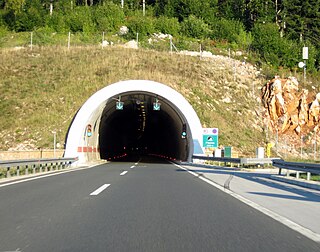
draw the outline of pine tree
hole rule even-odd
[[[283,3],[284,10],[282,19],[285,23],[285,32],[288,37],[292,39],[303,41],[311,41],[319,47],[320,43],[319,39],[320,35],[320,0],[284,0]]]

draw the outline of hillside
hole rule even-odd
[[[221,145],[232,146],[244,156],[254,156],[255,148],[265,144],[265,136],[263,130],[261,112],[263,108],[260,101],[260,89],[266,81],[254,67],[246,63],[221,56],[213,56],[209,58],[202,58],[156,51],[139,49],[130,49],[117,46],[112,46],[107,48],[95,47],[74,47],[69,50],[63,47],[37,47],[32,50],[28,49],[13,50],[4,49],[0,51],[1,58],[0,71],[0,109],[1,113],[0,122],[0,150],[23,149],[52,148],[53,136],[52,131],[57,131],[57,137],[58,147],[63,148],[67,130],[74,115],[84,102],[94,93],[107,85],[123,80],[136,79],[144,79],[153,80],[168,85],[184,95],[194,108],[200,119],[203,127],[218,127],[220,131],[219,140]]]

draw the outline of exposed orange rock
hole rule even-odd
[[[306,89],[299,88],[299,83],[295,77],[290,77],[283,79],[276,75],[272,80],[268,81],[261,89],[261,98],[263,105],[266,110],[264,114],[265,124],[274,131],[278,131],[279,134],[286,134],[295,133],[298,135],[306,135],[311,132],[317,132],[319,127],[320,119],[320,93],[316,94],[314,92],[310,92]]]

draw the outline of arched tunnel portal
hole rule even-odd
[[[91,96],[79,110],[70,126],[67,137],[65,157],[78,157],[80,162],[85,162],[103,159],[112,159],[126,154],[143,155],[151,154],[184,161],[190,161],[193,154],[203,154],[203,149],[201,145],[202,129],[199,119],[192,107],[183,96],[168,86],[153,81],[141,80],[132,80],[128,81],[122,81],[108,86],[102,89]]]

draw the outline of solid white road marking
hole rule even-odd
[[[128,171],[124,171],[119,175],[121,176],[125,175]]]
[[[95,196],[99,194],[103,191],[108,187],[111,185],[109,184],[105,184],[103,185],[89,195],[94,196]]]
[[[132,169],[136,166],[134,165],[130,167]]]
[[[194,176],[198,177],[205,182],[215,187],[246,204],[259,211],[272,218],[290,228],[302,234],[312,240],[316,242],[320,243],[320,234],[318,234],[309,229],[306,228],[270,210],[261,206],[256,203],[241,196],[230,190],[225,188],[214,182],[204,177],[199,177],[199,174],[189,170],[189,169],[181,166],[174,163],[171,164],[173,164],[177,167],[186,171]]]

